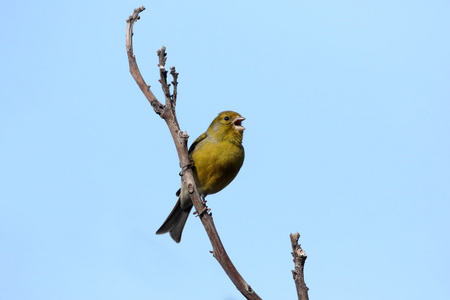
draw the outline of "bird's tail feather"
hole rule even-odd
[[[176,204],[172,211],[164,222],[162,226],[157,230],[156,234],[162,234],[170,232],[170,235],[175,242],[179,243],[181,239],[182,232],[184,228],[186,222],[192,208],[191,206],[183,210],[180,204],[180,200],[179,198]]]

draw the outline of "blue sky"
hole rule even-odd
[[[263,299],[294,299],[296,294],[291,274],[292,264],[289,233],[298,231],[308,257],[304,271],[311,299],[449,299],[450,193],[450,84],[449,1],[191,1],[144,1],[6,2],[0,12],[2,42],[0,64],[0,299],[243,299],[210,253],[211,247],[199,220],[190,216],[181,243],[176,245],[168,235],[154,235],[174,205],[180,180],[176,151],[164,122],[156,116],[130,75],[125,49],[125,20],[139,5],[147,8],[135,26],[134,49],[140,69],[156,96],[163,99],[158,80],[156,49],[167,46],[168,66],[175,65],[180,74],[177,110],[180,126],[194,139],[205,131],[212,119],[222,110],[234,110],[246,117],[244,141],[246,161],[235,181],[223,191],[207,198],[218,230],[229,255],[243,276]]]

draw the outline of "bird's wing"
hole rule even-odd
[[[193,155],[192,154],[194,151],[197,145],[203,140],[207,137],[207,133],[206,132],[202,134],[193,142],[194,143],[190,146],[189,151],[189,155]]]

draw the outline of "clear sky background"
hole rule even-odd
[[[180,74],[177,111],[181,129],[189,132],[191,142],[207,128],[214,117],[223,110],[234,110],[246,117],[244,140],[247,160],[234,182],[223,191],[207,198],[218,230],[229,255],[243,276],[263,299],[296,299],[289,233],[298,231],[307,257],[305,275],[311,299],[450,299],[450,159],[450,38],[450,1],[282,1],[43,1],[5,1],[0,12],[1,53],[0,104],[0,300],[102,299],[243,299],[210,253],[211,246],[199,219],[190,216],[180,245],[173,242],[168,235],[158,236],[154,234],[172,209],[180,182],[176,151],[164,121],[156,115],[130,75],[125,48],[125,20],[139,5],[147,6],[135,26],[134,49],[140,69],[155,94],[163,101],[159,84],[156,50],[165,44],[168,54],[168,67],[175,65]]]

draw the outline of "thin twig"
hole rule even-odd
[[[175,67],[171,67],[170,72],[171,76],[172,74],[173,79],[172,83],[173,87],[172,99],[174,107],[176,104],[177,96],[178,78],[179,73],[177,73]]]
[[[137,65],[135,56],[133,52],[132,40],[133,32],[133,27],[136,21],[140,19],[139,13],[145,10],[144,6],[135,9],[132,15],[127,19],[126,40],[126,47],[128,59],[129,60],[130,72],[133,77],[141,90],[144,94],[156,113],[161,116],[165,107],[162,105],[151,91],[149,85],[147,85],[143,78]]]
[[[306,285],[304,279],[304,266],[307,256],[305,252],[298,243],[300,236],[299,232],[294,234],[290,234],[291,243],[293,252],[292,253],[294,259],[293,260],[295,264],[295,270],[292,270],[293,277],[295,282],[298,298],[300,300],[309,300],[308,293],[309,288]]]
[[[170,91],[170,84],[167,83],[167,71],[165,68],[165,64],[167,59],[166,48],[165,46],[162,46],[162,48],[156,52],[159,58],[159,62],[158,66],[160,71],[160,77],[159,81],[161,84],[161,86],[165,96],[166,105],[170,105],[171,98]]]
[[[182,132],[177,121],[175,110],[175,105],[177,96],[178,74],[173,66],[170,72],[173,78],[173,95],[170,94],[170,84],[167,83],[167,72],[165,68],[166,58],[166,49],[164,46],[157,52],[159,59],[160,81],[165,97],[165,107],[159,102],[150,90],[149,86],[145,84],[136,62],[133,52],[132,45],[133,25],[139,18],[139,13],[146,9],[143,7],[134,10],[133,15],[128,18],[127,23],[126,45],[130,66],[130,71],[133,77],[151,104],[157,114],[159,114],[167,123],[176,147],[182,171],[182,179],[188,188],[193,203],[197,212],[207,211],[207,207],[202,201],[200,195],[196,186],[191,166],[192,162],[189,158],[187,147],[187,142],[188,136],[186,132]],[[256,300],[261,299],[246,282],[239,273],[229,258],[221,242],[210,213],[201,213],[200,218],[211,242],[213,249],[214,256],[218,261],[226,273],[239,291],[248,299]]]

